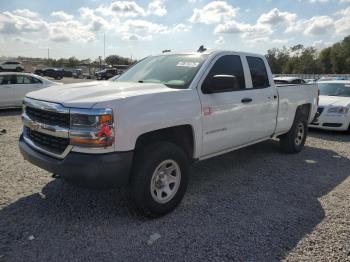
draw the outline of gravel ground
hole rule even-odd
[[[0,261],[192,261],[273,261],[277,260],[296,261],[350,261],[350,135],[316,131],[311,131],[304,151],[296,155],[281,154],[277,141],[269,141],[199,163],[193,169],[188,190],[182,203],[173,213],[159,219],[150,220],[139,216],[128,209],[125,193],[121,190],[93,191],[73,187],[60,180],[53,180],[48,173],[35,167],[22,159],[16,143],[21,130],[19,112],[5,111],[0,114],[0,132],[4,127],[7,132],[0,135]]]

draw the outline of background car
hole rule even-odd
[[[106,69],[99,71],[95,73],[95,76],[97,80],[107,80],[117,75],[118,75],[118,70],[116,69]]]
[[[7,62],[2,62],[0,65],[0,71],[15,71],[20,72],[24,71],[24,67],[23,66],[20,62],[10,61],[5,61]]]
[[[64,69],[52,68],[47,68],[45,69],[38,69],[34,71],[34,74],[41,76],[45,76],[53,78],[59,80],[57,79],[61,79],[65,76]]]
[[[318,86],[320,91],[319,103],[318,112],[314,120],[310,125],[311,127],[329,130],[350,131],[350,80],[333,80],[331,81],[326,81],[318,82]]]
[[[274,80],[275,84],[304,84],[307,82],[304,79],[296,77],[275,77]]]
[[[43,78],[39,76],[33,74],[23,73],[0,73],[0,108],[11,107],[22,107],[22,101],[24,97],[27,93],[51,86],[59,84]]]

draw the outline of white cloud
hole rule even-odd
[[[172,29],[172,31],[177,32],[187,32],[191,30],[192,28],[192,26],[191,25],[187,25],[180,23],[181,24],[176,24]]]
[[[109,22],[103,18],[95,14],[95,11],[89,8],[85,7],[81,8],[80,7],[79,11],[81,18],[87,22],[89,24],[87,25],[90,31],[97,32],[102,30],[106,30],[111,28],[112,26],[110,22]],[[119,20],[114,18],[113,23],[115,25],[119,24]]]
[[[273,25],[284,24],[288,24],[294,21],[297,17],[297,15],[293,13],[287,12],[281,12],[279,9],[275,8],[270,11],[270,12],[262,14],[259,18],[257,22],[261,24],[268,24]]]
[[[152,14],[158,16],[163,16],[167,14],[167,11],[163,2],[159,0],[157,0],[152,2],[148,5],[148,9],[147,14]]]
[[[11,12],[6,11],[0,14],[0,33],[9,34],[21,33],[26,32],[39,32],[45,29],[48,24],[44,21],[35,13],[25,9],[24,10],[18,9]]]
[[[314,47],[318,49],[322,49],[330,46],[334,43],[330,42],[326,42],[323,40],[316,40],[318,41],[314,41],[312,45]]]
[[[151,35],[145,36],[141,36],[137,34],[126,34],[122,36],[122,40],[127,41],[138,41],[142,40],[145,41],[152,40],[152,36]]]
[[[286,32],[288,33],[300,31],[305,35],[315,35],[313,36],[321,35],[330,34],[335,31],[335,25],[334,21],[331,17],[327,16],[315,16],[309,19],[302,19],[293,24],[292,24],[287,28]]]
[[[336,33],[339,35],[344,36],[350,35],[350,18],[349,16],[345,16],[336,21],[335,22]]]
[[[236,15],[239,9],[232,6],[227,3],[228,2],[222,1],[213,1],[208,4],[201,9],[199,9],[195,8],[192,15],[189,20],[192,23],[196,23],[213,24],[233,19]]]
[[[218,45],[220,45],[225,44],[225,40],[223,36],[219,36],[218,39],[217,39],[213,42]]]
[[[265,36],[273,34],[273,30],[268,26],[260,24],[250,25],[251,24],[240,23],[236,21],[232,20],[233,21],[227,21],[222,24],[220,24],[215,28],[214,33],[219,34],[219,33],[230,34],[242,34],[243,39],[244,38],[256,38]]]
[[[39,14],[35,12],[33,12],[27,9],[17,9],[13,11],[13,15],[14,14],[18,16],[29,18],[35,18],[39,17]]]
[[[52,16],[56,17],[61,20],[67,21],[70,20],[71,20],[75,17],[72,15],[70,15],[63,11],[55,11],[57,12],[52,12],[51,15]]]
[[[104,16],[125,17],[139,17],[146,16],[150,15],[163,16],[167,14],[167,10],[163,1],[164,0],[154,0],[148,4],[147,9],[144,8],[138,4],[134,1],[115,1],[108,5],[101,5],[95,10]]]

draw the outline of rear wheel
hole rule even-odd
[[[132,176],[129,187],[130,198],[137,210],[146,215],[152,217],[157,217],[173,211],[181,201],[183,197],[187,187],[189,167],[188,159],[184,151],[176,145],[168,142],[158,142],[141,148],[136,152]]]
[[[285,134],[280,137],[280,143],[282,150],[288,153],[296,153],[300,152],[303,148],[306,140],[308,131],[307,118],[302,114],[298,112],[296,113],[295,119],[291,128],[288,133]]]

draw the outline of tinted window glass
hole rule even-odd
[[[34,77],[31,77],[31,83],[34,84],[39,84],[43,82],[41,80]]]
[[[212,78],[217,75],[226,75],[235,77],[236,80],[234,86],[233,84],[231,90],[223,90],[226,91],[232,91],[241,90],[245,89],[245,81],[243,68],[240,56],[234,55],[227,55],[218,59],[215,63],[211,69],[204,82],[203,85],[208,85]],[[220,87],[217,88],[220,90]]]
[[[346,97],[350,97],[350,84],[334,83],[319,83],[318,86],[320,90],[320,95],[329,96],[335,96]]]
[[[18,75],[16,76],[17,80],[17,84],[30,84],[31,82],[31,78],[27,76],[23,75]]]
[[[4,77],[3,75],[0,83],[1,85],[16,84],[16,77],[13,75],[4,75]]]
[[[265,65],[263,59],[256,57],[249,57],[248,55],[247,59],[253,84],[253,88],[264,88],[270,86],[267,73]]]

